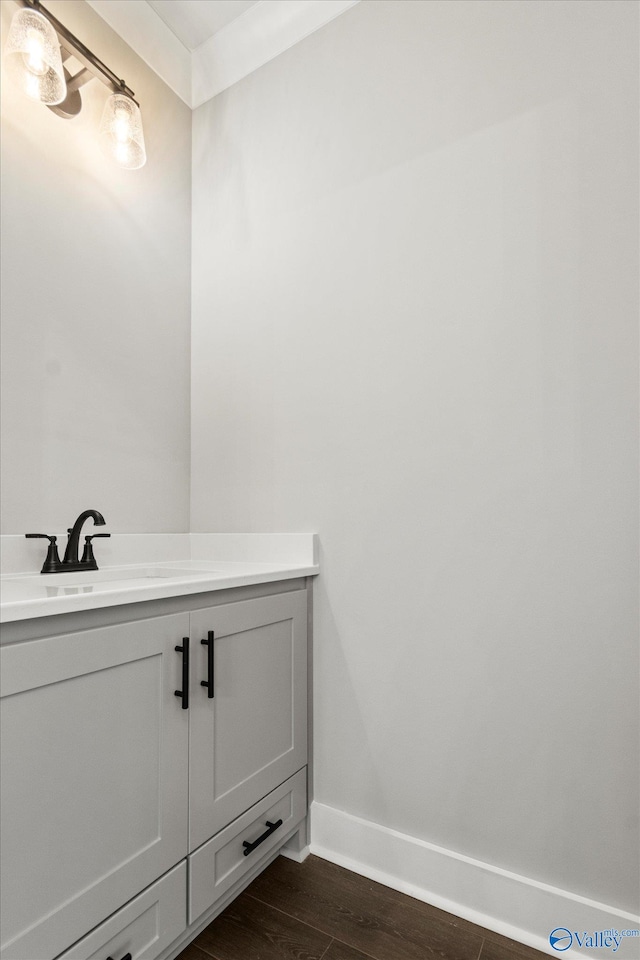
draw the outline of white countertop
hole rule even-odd
[[[194,535],[197,539],[188,559],[166,560],[167,543],[163,541],[163,559],[140,563],[113,564],[94,571],[42,575],[34,571],[0,576],[0,622],[9,622],[150,600],[160,599],[315,575],[319,573],[317,558],[317,539],[314,534],[284,535]],[[136,550],[147,556],[157,554],[150,537],[147,544],[136,542]],[[127,553],[116,544],[115,553]],[[10,554],[12,544],[2,544]],[[182,558],[186,551],[182,549],[175,553]],[[251,554],[266,558],[252,560]],[[131,542],[125,545],[131,556]],[[231,559],[221,559],[222,553]],[[142,534],[137,541],[145,539]]]

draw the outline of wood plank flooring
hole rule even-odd
[[[312,855],[301,865],[280,856],[221,914],[182,952],[177,960],[541,960],[545,955]]]

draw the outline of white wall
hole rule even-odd
[[[113,532],[172,532],[189,530],[189,404],[191,111],[82,0],[52,0],[46,6],[120,76],[124,77],[142,104],[149,163],[139,171],[122,171],[102,155],[96,134],[108,89],[96,79],[82,89],[83,111],[75,120],[63,120],[2,84],[2,533],[61,532],[87,507],[100,509]],[[17,4],[2,1],[3,42]]]
[[[637,5],[613,0],[377,2],[361,4],[194,113],[192,404],[192,530],[319,531],[323,552],[316,598],[316,799],[325,804],[506,869],[630,911],[638,904],[637,504]]]

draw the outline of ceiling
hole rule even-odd
[[[196,108],[265,64],[356,4],[360,0],[86,0],[90,5],[191,108]]]
[[[210,0],[206,3],[201,0],[145,0],[188,50],[192,51],[252,7],[259,0]]]

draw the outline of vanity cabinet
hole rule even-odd
[[[217,901],[240,891],[243,879],[287,841],[306,815],[307,605],[305,588],[247,599],[235,599],[194,608],[165,614],[166,600],[153,605],[154,616],[6,644],[1,647],[0,770],[2,960],[85,960],[132,955],[132,960],[150,960],[176,954],[198,930],[190,925],[214,915]],[[188,705],[183,693],[188,670]]]

